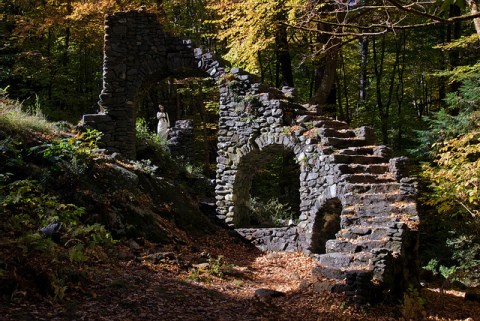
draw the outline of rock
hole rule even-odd
[[[334,286],[334,284],[327,282],[315,282],[313,285],[313,290],[318,293],[331,293]]]
[[[273,298],[285,296],[285,293],[279,291],[268,289],[263,288],[255,290],[254,295],[255,297],[262,298]]]
[[[173,260],[177,258],[176,257],[175,253],[171,252],[156,252],[158,253],[151,254],[140,258],[140,260],[147,261],[148,261],[154,264],[158,264],[161,260],[169,259]]]
[[[300,281],[299,286],[299,290],[305,290],[309,288],[312,284],[310,281],[304,279]]]
[[[63,231],[63,226],[60,222],[56,222],[48,225],[40,229],[40,233],[43,237],[52,239],[56,244],[60,243],[60,238]]]
[[[468,301],[480,302],[480,288],[469,288],[471,289],[467,289],[465,293],[465,300]]]
[[[198,269],[201,270],[205,270],[209,268],[210,266],[210,264],[208,263],[200,263],[198,264],[194,264],[192,265],[193,267]]]
[[[142,248],[137,242],[133,240],[129,240],[128,245],[132,250],[137,251],[141,250]]]

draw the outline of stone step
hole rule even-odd
[[[352,274],[364,275],[368,275],[367,279],[371,280],[373,268],[367,266],[361,269],[353,267],[346,267],[340,268],[323,266],[319,265],[312,268],[312,275],[314,278],[321,279],[325,278],[327,279],[343,281],[343,280],[347,279],[348,276]]]
[[[313,287],[313,291],[320,293],[344,293],[350,298],[348,299],[356,304],[363,305],[368,302],[370,302],[373,298],[371,289],[375,287],[373,279],[375,274],[372,267],[366,267],[340,268],[319,266],[312,269]]]
[[[416,202],[405,202],[390,203],[363,205],[365,204],[350,204],[347,209],[343,208],[342,215],[347,215],[351,217],[361,218],[372,217],[391,217],[401,215],[415,216],[417,212]]]
[[[338,121],[328,117],[322,116],[317,116],[312,118],[313,126],[319,128],[324,128],[343,129],[349,129],[349,125],[344,122]]]
[[[370,174],[368,173],[361,173],[359,174],[344,174],[340,176],[340,181],[344,181],[348,183],[359,183],[363,184],[378,183],[376,184],[383,183],[391,183],[396,181],[389,175]]]
[[[369,193],[373,194],[382,193],[399,193],[401,184],[396,182],[390,182],[386,183],[371,183],[367,184],[361,183],[349,183],[345,184],[343,188],[344,188],[345,194],[350,193]]]
[[[336,252],[331,253],[327,253],[313,256],[320,266],[326,267],[339,268],[348,268],[352,269],[359,268],[368,268],[371,264],[371,260],[374,255],[368,252],[350,253]]]
[[[369,251],[376,248],[384,248],[387,246],[388,240],[356,240],[358,239],[352,240],[340,240],[335,239],[331,240],[328,240],[325,245],[326,249],[326,253],[340,252],[345,253],[356,253],[364,251]]]
[[[355,131],[351,129],[339,129],[339,130],[332,128],[318,128],[318,134],[321,136],[325,137],[346,138],[355,138],[356,136]]]
[[[350,138],[325,137],[323,137],[321,141],[322,143],[326,145],[330,145],[336,148],[343,149],[345,149],[349,147],[362,147],[370,145],[370,143],[364,139]]]
[[[373,228],[380,227],[386,227],[384,226],[390,227],[397,223],[401,223],[399,218],[394,216],[395,217],[389,216],[367,216],[361,217],[354,215],[347,214],[342,213],[340,225],[343,227],[354,226],[368,226]]]
[[[377,204],[369,205],[360,205],[356,207],[356,212],[358,216],[388,216],[394,214],[412,214],[417,212],[416,202],[410,202],[400,202],[388,204],[382,204],[381,206]]]
[[[339,150],[337,153],[339,154],[346,155],[374,155],[374,147],[372,146],[362,146],[360,147],[351,147]]]
[[[374,164],[370,165],[358,164],[336,164],[336,171],[338,175],[347,174],[390,174],[388,164]]]
[[[350,155],[334,154],[329,156],[332,158],[332,162],[339,164],[359,164],[364,165],[383,164],[389,161],[386,158],[378,156],[356,155]]]
[[[348,192],[344,194],[345,204],[356,204],[365,206],[370,205],[379,206],[392,205],[396,203],[409,202],[415,201],[414,196],[397,193],[382,193],[381,186],[379,186],[377,193],[368,193]]]
[[[368,240],[381,240],[386,238],[392,234],[392,228],[385,226],[361,226],[355,225],[355,226],[340,230],[336,235],[337,239],[344,240],[353,240],[357,239]]]

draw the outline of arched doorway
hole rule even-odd
[[[199,174],[214,178],[216,155],[216,145],[218,126],[219,102],[219,93],[218,86],[212,78],[194,77],[167,77],[162,79],[146,81],[138,90],[135,100],[137,138],[140,131],[147,130],[152,133],[156,133],[158,121],[157,116],[159,103],[163,106],[170,123],[169,133],[165,141],[159,142],[166,146],[175,162],[189,171],[193,174]],[[141,146],[137,145],[137,159],[149,158],[148,154],[144,155]]]
[[[300,201],[299,184],[300,168],[296,161],[296,157],[292,150],[286,148],[282,145],[275,144],[266,146],[262,150],[254,149],[240,160],[233,188],[234,210],[234,227],[239,228],[268,228],[292,226],[296,224],[300,213],[299,207]]]

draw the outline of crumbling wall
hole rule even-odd
[[[103,79],[103,88],[99,99],[100,112],[96,114],[83,115],[83,125],[101,130],[104,134],[102,143],[110,150],[120,152],[130,158],[135,158],[135,129],[136,109],[135,102],[139,88],[145,83],[152,82],[171,76],[209,76],[217,78],[224,73],[224,69],[213,59],[210,53],[203,54],[200,49],[193,49],[189,40],[184,40],[173,36],[162,30],[156,15],[140,11],[120,12],[106,16],[105,25]]]
[[[135,100],[138,89],[143,83],[169,76],[209,75],[218,81],[220,96],[220,105],[216,183],[216,195],[217,217],[261,249],[275,251],[301,251],[311,254],[319,263],[312,273],[317,279],[316,288],[346,292],[360,302],[387,292],[399,293],[417,276],[418,218],[415,199],[416,189],[415,181],[407,175],[406,158],[391,158],[389,147],[374,145],[374,132],[366,126],[351,130],[345,123],[310,113],[305,107],[292,101],[292,89],[285,87],[283,91],[260,84],[256,77],[234,67],[227,75],[221,64],[213,59],[212,55],[191,47],[191,43],[165,33],[157,22],[155,15],[142,12],[132,11],[113,14],[106,18],[105,36],[104,81],[99,104],[102,110],[97,114],[84,116],[83,121],[85,125],[101,130],[104,134],[103,143],[108,149],[121,152],[128,157],[135,157]],[[281,228],[255,228],[241,227],[242,215],[249,215],[243,208],[249,197],[249,190],[255,169],[262,160],[262,153],[276,152],[283,149],[293,152],[299,168],[300,215],[297,223]],[[335,205],[335,221],[329,218],[332,201]],[[332,288],[326,280],[336,280],[338,284]]]

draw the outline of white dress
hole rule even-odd
[[[168,132],[170,125],[170,123],[168,113],[164,112],[157,112],[157,119],[159,119],[159,121],[157,127],[157,133],[159,137],[162,141],[166,141],[168,137]]]

